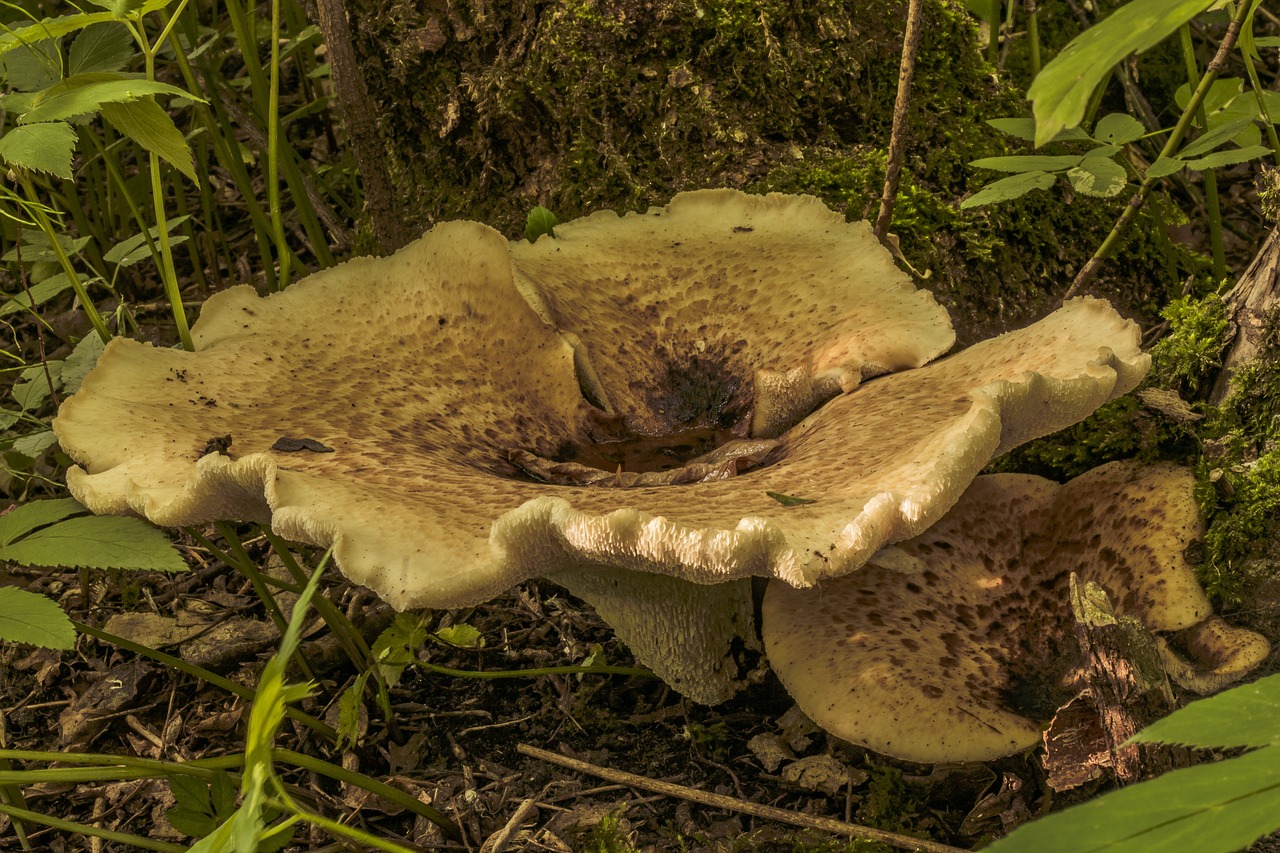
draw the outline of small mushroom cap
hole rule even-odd
[[[755,575],[802,586],[856,569],[884,545],[917,534],[944,514],[993,454],[1072,423],[1135,385],[1150,365],[1135,327],[1098,299],[1074,300],[1040,322],[928,365],[862,381],[868,374],[920,364],[949,345],[951,329],[931,298],[911,290],[859,224],[849,224],[810,201],[708,191],[678,196],[668,208],[620,218],[605,214],[557,227],[557,239],[514,249],[495,231],[477,223],[445,223],[390,258],[352,260],[264,298],[241,286],[210,298],[193,329],[194,353],[113,340],[77,394],[65,402],[53,427],[77,466],[67,473],[70,491],[95,513],[136,513],[170,527],[234,518],[269,523],[282,537],[333,549],[342,571],[398,608],[473,605],[529,577],[606,569],[659,574],[699,584],[719,584]],[[631,488],[549,485],[512,462],[524,455],[567,464],[592,443],[604,404],[638,430],[683,421],[663,400],[704,407],[692,418],[749,417],[733,407],[776,384],[767,433],[789,423],[840,387],[838,395],[779,436],[759,466],[730,479]],[[638,268],[631,279],[617,262],[606,269],[599,252],[605,245]],[[660,371],[646,354],[653,343],[668,361]],[[773,494],[809,501],[784,506]]]
[[[1104,588],[1120,613],[1138,618],[1151,630],[1176,631],[1199,625],[1211,616],[1209,604],[1182,552],[1201,532],[1189,471],[1170,465],[1142,466],[1111,462],[1061,486],[1029,474],[980,476],[950,513],[922,535],[882,551],[864,569],[805,591],[770,582],[762,610],[763,633],[769,661],[804,712],[840,738],[901,759],[923,762],[984,761],[1037,745],[1041,728],[1020,709],[1014,698],[1055,691],[1077,653],[1067,589],[1071,572]]]

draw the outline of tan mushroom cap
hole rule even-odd
[[[849,222],[814,197],[777,194],[755,196],[724,189],[681,194],[664,207],[621,218],[609,210],[556,226],[555,236],[512,244],[520,285],[546,320],[574,341],[595,397],[636,433],[661,436],[683,428],[704,414],[708,400],[721,419],[750,414],[752,437],[776,437],[828,398],[855,388],[865,377],[921,366],[947,350],[955,340],[949,317],[928,291],[917,290],[877,241],[868,222]]]
[[[1149,367],[1135,327],[1098,299],[1075,300],[1041,322],[927,366],[861,382],[780,435],[764,464],[732,479],[634,488],[555,486],[530,480],[510,462],[519,453],[570,459],[589,442],[601,414],[582,398],[578,378],[594,372],[616,408],[625,397],[612,371],[643,371],[617,354],[619,337],[646,328],[609,313],[595,287],[616,287],[593,277],[577,289],[616,322],[559,333],[541,319],[574,289],[572,278],[549,285],[550,267],[539,260],[537,280],[518,281],[510,246],[495,231],[474,223],[446,223],[389,259],[360,259],[320,273],[264,299],[243,286],[211,297],[192,331],[197,351],[189,353],[120,340],[112,342],[77,394],[64,403],[53,428],[77,464],[67,475],[72,493],[95,513],[136,513],[168,526],[231,518],[269,522],[281,536],[333,549],[340,568],[398,608],[463,606],[479,602],[529,577],[608,568],[660,574],[705,585],[757,575],[801,586],[855,569],[885,544],[919,533],[944,513],[993,454],[1083,418],[1101,403],[1132,388]],[[928,299],[911,294],[897,277],[850,278],[843,271],[852,258],[805,250],[834,279],[829,310],[811,309],[821,290],[799,255],[750,267],[768,280],[753,281],[735,266],[728,295],[715,264],[737,264],[720,246],[702,269],[708,302],[725,307],[714,320],[751,345],[727,360],[722,384],[751,383],[750,349],[770,354],[763,371],[879,370],[928,357],[916,349],[909,358],[873,333],[854,335],[848,317],[896,328],[905,321],[840,307],[874,303],[914,318],[900,334],[938,346],[951,335]],[[770,231],[764,211],[815,223],[838,245],[861,246],[863,226],[851,225],[851,239],[807,200],[797,207],[709,191],[676,198],[676,211],[716,208],[721,216],[685,216],[691,247],[701,240],[696,226],[755,240]],[[690,289],[686,305],[672,292],[670,314],[643,309],[672,353],[711,346],[702,325],[684,328],[699,301]],[[800,280],[795,316],[819,328],[830,319],[829,346],[795,341],[795,323],[779,321],[777,300],[763,300],[764,314],[733,296],[781,292]],[[627,232],[650,215],[589,217],[589,234],[611,222]],[[333,452],[277,450],[280,438],[308,439]],[[703,596],[673,623],[691,625],[708,606]],[[813,503],[783,507],[768,492],[804,497]],[[559,225],[564,255],[578,229]],[[645,661],[668,674],[688,663]],[[213,440],[228,434],[233,442],[223,454]],[[800,238],[782,228],[782,242]]]
[[[1176,466],[1110,463],[1061,485],[1030,475],[991,475],[977,478],[954,509],[924,534],[885,550],[860,571],[804,591],[771,582],[761,615],[768,660],[805,713],[840,738],[901,759],[924,762],[989,760],[1037,745],[1041,727],[1017,708],[1012,697],[1039,690],[1052,694],[1077,656],[1067,589],[1071,572],[1104,588],[1120,614],[1137,617],[1151,630],[1170,632],[1207,626],[1241,653],[1231,655],[1210,654],[1191,668],[1238,677],[1266,656],[1266,641],[1252,632],[1230,628],[1215,618],[1183,551],[1202,533],[1189,472]]]

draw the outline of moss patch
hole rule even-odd
[[[858,219],[876,213],[896,91],[905,1],[857,5],[828,0],[798,6],[778,0],[622,0],[505,6],[364,0],[351,5],[355,40],[374,99],[380,104],[386,156],[408,220],[421,227],[449,218],[481,219],[516,237],[530,208],[542,204],[564,220],[601,208],[638,209],[665,202],[678,191],[711,186],[813,193]],[[992,178],[965,165],[978,157],[1012,153],[1012,141],[986,126],[985,119],[1027,113],[1020,94],[995,80],[979,49],[973,21],[957,0],[927,0],[924,36],[916,72],[904,173],[893,224],[907,258],[955,315],[963,344],[1046,314],[1115,219],[1125,202],[1071,198],[1059,187],[1004,206],[960,212],[958,202]],[[1175,215],[1156,200],[1095,289],[1132,314],[1153,317],[1195,262],[1172,257],[1163,222]]]

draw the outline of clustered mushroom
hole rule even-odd
[[[993,455],[1082,419],[1099,405],[1133,388],[1149,368],[1135,327],[1100,299],[1076,299],[1038,323],[936,361],[955,341],[947,312],[899,271],[864,222],[849,223],[813,198],[710,190],[677,195],[667,206],[621,217],[605,211],[562,225],[533,244],[513,243],[477,222],[445,222],[390,258],[352,260],[264,298],[245,285],[212,296],[193,329],[194,353],[117,338],[53,424],[64,449],[79,464],[67,473],[71,493],[95,513],[137,513],[165,526],[230,519],[259,521],[292,540],[331,548],[342,571],[398,608],[471,606],[530,577],[549,577],[592,603],[642,661],[687,696],[702,702],[722,701],[741,684],[730,650],[756,644],[750,578],[757,575],[800,589],[853,572],[884,547],[922,533],[946,513]]]
[[[1067,590],[1072,576],[1102,586],[1120,614],[1136,617],[1150,630],[1175,635],[1186,647],[1185,657],[1164,640],[1158,646],[1170,675],[1185,687],[1213,689],[1248,672],[1270,652],[1268,642],[1255,632],[1233,628],[1214,615],[1184,552],[1202,533],[1189,470],[1169,464],[1143,466],[1119,461],[1096,468],[1063,485],[1032,475],[1006,474],[979,476],[951,512],[921,535],[884,549],[859,571],[804,590],[771,581],[761,615],[765,644],[772,667],[799,705],[815,722],[842,738],[895,757],[921,762],[989,760],[1036,745],[1042,736],[1039,721],[1072,694],[1080,661]]]

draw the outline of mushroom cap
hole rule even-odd
[[[1039,690],[1052,693],[1077,655],[1067,586],[1072,572],[1103,587],[1121,615],[1133,616],[1155,631],[1178,631],[1205,623],[1213,613],[1183,553],[1202,532],[1188,470],[1172,465],[1141,466],[1121,461],[1101,466],[1063,485],[1031,475],[1004,474],[978,477],[952,511],[924,534],[881,551],[863,570],[804,591],[770,582],[761,613],[768,661],[806,714],[840,738],[901,759],[923,762],[990,760],[1038,744],[1040,726],[1018,709],[1014,700]],[[1236,631],[1246,644],[1266,643],[1252,632]],[[1237,660],[1228,662],[1234,675],[1244,674]]]
[[[79,464],[67,473],[71,492],[95,513],[137,513],[165,526],[238,518],[269,523],[282,537],[333,549],[342,571],[398,608],[473,605],[528,577],[604,568],[662,575],[712,585],[755,575],[802,586],[855,569],[885,544],[918,534],[945,512],[994,453],[1070,424],[1136,384],[1149,367],[1136,327],[1097,299],[1074,300],[1042,321],[926,366],[861,381],[871,373],[923,364],[951,343],[950,325],[931,297],[913,291],[861,223],[847,224],[809,198],[705,191],[678,196],[668,207],[619,218],[607,213],[557,226],[557,238],[513,246],[483,224],[447,222],[390,258],[352,260],[264,298],[241,286],[211,297],[193,328],[194,353],[115,339],[53,424],[64,449]],[[528,457],[565,465],[596,442],[602,418],[619,420],[635,434],[672,425],[740,428],[765,410],[760,435],[783,429],[839,387],[839,394],[777,437],[763,464],[734,478],[631,489],[539,483],[512,460]],[[771,493],[813,501],[785,507]]]

